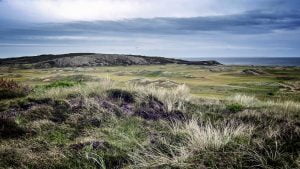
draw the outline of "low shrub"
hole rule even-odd
[[[19,97],[23,97],[29,94],[30,90],[28,86],[25,86],[21,85],[15,81],[13,80],[5,79],[1,78],[0,81],[0,100],[5,99],[10,99]]]

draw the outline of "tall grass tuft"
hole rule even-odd
[[[146,95],[150,95],[155,97],[159,99],[159,100],[163,102],[167,110],[170,112],[174,110],[178,110],[185,111],[185,103],[191,99],[190,90],[186,85],[180,85],[174,88],[168,89],[154,86],[154,85],[143,86],[139,85],[129,85],[129,87],[127,87],[127,90],[136,91],[137,93],[141,93]]]
[[[174,144],[167,141],[163,138],[160,138],[160,143],[158,147],[154,145],[150,146],[140,146],[141,148],[134,152],[129,155],[134,165],[140,168],[147,168],[174,167],[184,168],[189,166],[189,164],[186,160],[193,156],[197,153],[202,152],[220,151],[223,147],[230,143],[236,141],[233,139],[240,137],[250,137],[252,133],[253,127],[241,124],[238,124],[233,121],[221,123],[220,125],[213,125],[212,123],[208,122],[202,124],[198,124],[198,120],[193,119],[187,122],[176,122],[171,125],[170,128],[171,133],[175,135],[182,136],[184,141],[181,143]],[[163,144],[163,150],[161,147]]]
[[[259,100],[253,96],[249,96],[241,94],[237,94],[232,97],[229,98],[229,100],[242,105],[245,107],[264,107],[266,111],[277,112],[278,115],[290,116],[292,114],[300,112],[300,104],[299,102],[289,101],[279,101],[281,100],[275,101],[263,101]]]
[[[185,146],[178,146],[172,145],[165,141],[166,140],[161,140],[161,144],[163,145],[166,150],[163,150],[155,146],[147,147],[140,145],[139,149],[138,149],[134,152],[129,154],[129,156],[133,164],[132,168],[161,168],[168,167],[181,168],[185,168],[190,165],[189,163],[185,162],[192,154],[187,150]],[[167,151],[168,153],[165,152]]]
[[[282,115],[289,116],[294,113],[299,113],[300,111],[300,104],[299,102],[287,101],[280,102],[278,101],[279,102],[272,101],[268,101],[263,104],[268,107],[269,107],[270,110],[273,111],[280,113]]]
[[[252,126],[248,126],[243,124],[238,124],[233,121],[228,122],[224,122],[218,125],[213,125],[210,121],[203,124],[198,124],[198,120],[193,119],[181,125],[176,125],[172,128],[174,133],[181,133],[186,134],[187,142],[188,146],[191,151],[218,150],[226,145],[234,139],[234,138],[239,137],[250,136],[252,132],[253,128]]]
[[[229,100],[240,104],[246,107],[257,107],[259,106],[261,102],[255,97],[254,96],[250,96],[243,94],[237,94],[229,98]]]

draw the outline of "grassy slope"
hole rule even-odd
[[[277,70],[270,68],[260,68],[271,74],[262,75],[258,76],[254,75],[244,75],[239,72],[252,67],[226,67],[226,70],[210,71],[210,67],[175,65],[168,65],[166,66],[139,66],[117,67],[80,68],[51,69],[43,70],[16,70],[2,71],[2,77],[7,77],[12,78],[30,85],[35,84],[44,84],[43,80],[48,79],[59,78],[59,76],[65,76],[79,74],[89,75],[95,78],[109,77],[113,80],[124,82],[137,78],[157,79],[160,78],[168,79],[180,83],[186,83],[191,89],[191,93],[198,96],[208,98],[224,98],[236,93],[246,93],[257,96],[261,98],[292,99],[300,100],[299,96],[292,92],[287,96],[285,96],[286,92],[282,93],[278,92],[280,87],[279,83],[287,81],[299,81],[300,77],[299,72],[299,68],[288,68],[285,70]],[[12,73],[5,73],[10,71]]]
[[[1,76],[15,79],[20,83],[30,85],[34,90],[26,97],[0,101],[1,105],[1,113],[0,168],[157,168],[298,168],[300,159],[299,150],[300,130],[299,125],[300,119],[299,91],[297,87],[300,77],[299,68],[283,68],[279,70],[272,68],[259,68],[268,74],[262,75],[247,75],[239,73],[248,67],[217,67],[207,67],[175,65],[165,66],[143,66],[53,69],[43,70],[26,70],[1,68]],[[166,83],[149,85],[133,85],[126,82],[138,78],[149,79],[148,84],[158,79],[164,79]],[[165,80],[177,82],[176,86],[160,88],[162,86],[175,84]],[[293,87],[281,87],[283,83]]]

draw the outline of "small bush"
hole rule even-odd
[[[22,97],[26,96],[29,92],[30,91],[29,87],[25,86],[23,86],[13,80],[10,80],[1,78],[0,81],[0,100],[3,99],[10,99],[20,97]]]
[[[236,104],[231,104],[226,106],[226,109],[231,113],[236,113],[243,110],[243,106],[239,104],[235,103]]]
[[[130,103],[136,102],[135,101],[135,99],[133,94],[127,91],[119,89],[110,89],[112,90],[108,90],[107,93],[109,98],[114,99],[120,99],[125,102]]]

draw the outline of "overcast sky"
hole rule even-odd
[[[300,57],[300,0],[168,0],[0,0],[0,57],[10,57],[41,54],[79,52],[117,53],[150,55],[174,57]]]

